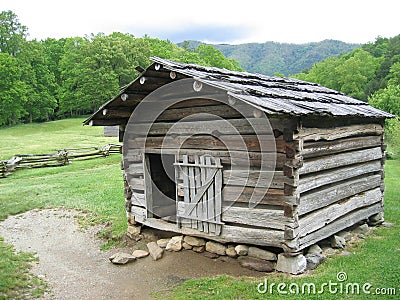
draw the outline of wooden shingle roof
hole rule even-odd
[[[159,87],[167,83],[184,78],[193,78],[203,83],[225,91],[231,96],[254,106],[270,115],[283,114],[298,116],[312,115],[317,116],[381,118],[390,118],[394,116],[372,107],[365,102],[355,99],[337,91],[324,87],[320,85],[291,78],[283,78],[243,72],[229,71],[229,70],[177,62],[156,57],[152,57],[153,64],[146,69],[137,79],[122,89],[120,94],[105,104],[94,114],[83,123],[97,125],[112,125],[123,124],[121,118],[128,118],[134,108],[134,104]],[[148,78],[153,78],[154,81],[150,88],[140,84],[139,79],[144,76]],[[123,102],[120,96],[125,93],[132,95],[128,98],[135,100]],[[168,76],[171,71],[178,75],[174,80]],[[110,109],[110,113],[104,116],[103,109]],[[119,111],[113,117],[112,111]],[[126,112],[121,114],[121,110]]]

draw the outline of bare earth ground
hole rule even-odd
[[[133,248],[115,249],[106,252],[100,250],[101,241],[95,236],[99,228],[93,227],[82,231],[74,217],[79,212],[63,209],[48,209],[46,210],[33,210],[20,215],[10,217],[0,224],[0,236],[4,237],[5,242],[14,245],[17,250],[28,252],[36,252],[40,262],[32,268],[34,273],[49,282],[50,292],[45,295],[45,299],[151,299],[150,292],[166,290],[187,279],[222,274],[256,276],[263,276],[264,274],[242,268],[236,263],[210,259],[192,251],[166,252],[161,260],[154,261],[149,257],[143,258],[124,266],[117,266],[110,263],[107,257],[118,251],[130,253]]]

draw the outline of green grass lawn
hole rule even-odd
[[[67,119],[50,122],[40,123],[26,124],[0,129],[0,160],[8,159],[17,154],[29,154],[52,153],[56,150],[66,148],[74,148],[92,146],[104,146],[105,144],[118,142],[116,138],[104,137],[103,132],[103,127],[91,127],[82,125],[84,118],[75,118],[73,119]]]
[[[121,155],[115,154],[109,157],[83,161],[76,161],[69,165],[61,167],[19,170],[8,177],[0,179],[0,220],[4,220],[10,215],[21,213],[36,208],[59,207],[73,208],[90,212],[85,220],[80,220],[85,224],[99,222],[111,224],[105,235],[116,241],[126,230],[126,219],[124,206],[122,174],[120,168]],[[118,143],[117,138],[104,138],[102,127],[82,127],[83,118],[78,118],[39,124],[22,125],[9,128],[0,129],[0,159],[8,159],[15,154],[40,153],[51,153],[60,148],[67,148],[91,146],[102,146],[108,143]],[[0,299],[18,298],[28,292],[34,295],[40,294],[43,284],[28,272],[27,266],[34,256],[24,253],[14,253],[11,247],[0,240]]]
[[[122,173],[120,169],[120,155],[113,155],[109,157],[85,161],[77,161],[67,166],[41,169],[21,170],[4,179],[0,179],[0,221],[11,215],[21,213],[34,208],[59,207],[60,206],[88,211],[88,217],[81,221],[86,224],[100,222],[111,224],[107,236],[117,240],[126,230],[126,220],[123,196]],[[292,295],[291,299],[380,299],[398,299],[400,294],[400,267],[398,263],[400,256],[400,230],[399,226],[400,210],[398,203],[400,192],[398,185],[400,174],[400,160],[388,160],[386,167],[386,183],[385,208],[386,220],[394,224],[393,228],[379,228],[374,234],[350,249],[353,255],[347,256],[336,255],[328,258],[327,262],[313,272],[296,277],[275,273],[265,275],[269,283],[315,283],[317,286],[330,281],[337,282],[336,277],[337,272],[346,272],[349,282],[364,284],[370,282],[373,288],[397,288],[397,296],[360,295],[352,296],[325,293],[321,295],[310,296]],[[116,138],[103,138],[102,127],[82,127],[83,118],[79,118],[39,124],[22,125],[9,128],[0,129],[0,159],[7,159],[18,153],[46,153],[62,148],[93,146],[99,146],[117,142]],[[160,298],[181,299],[276,299],[281,297],[275,290],[275,294],[258,294],[257,285],[264,280],[259,278],[219,276],[187,281],[167,294],[163,293],[155,296]],[[0,299],[21,298],[27,293],[36,296],[43,291],[44,284],[29,272],[29,264],[34,258],[31,254],[14,252],[11,246],[6,244],[0,238]]]
[[[328,258],[328,260],[314,271],[297,277],[277,273],[271,274],[266,274],[265,278],[268,283],[283,283],[288,284],[284,291],[289,291],[288,286],[292,283],[294,288],[305,283],[313,283],[318,287],[330,281],[337,283],[336,275],[340,272],[346,272],[348,280],[344,283],[357,283],[361,286],[366,283],[371,283],[370,294],[359,293],[361,295],[340,294],[340,290],[335,294],[330,294],[326,288],[324,294],[308,295],[299,295],[293,294],[279,295],[275,286],[273,295],[268,293],[262,294],[258,293],[257,287],[264,279],[244,277],[240,279],[228,276],[222,276],[192,280],[187,281],[167,294],[160,295],[160,298],[177,299],[279,299],[283,296],[293,299],[400,299],[400,228],[399,224],[400,214],[400,208],[399,204],[400,198],[399,180],[400,176],[400,160],[388,160],[386,164],[386,174],[385,181],[386,185],[385,198],[385,219],[395,225],[391,228],[382,228],[376,229],[374,234],[359,242],[349,250],[352,254],[348,256],[335,255]],[[376,288],[396,288],[396,295],[374,295]]]

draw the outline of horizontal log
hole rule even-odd
[[[357,150],[352,152],[336,154],[327,156],[324,156],[320,158],[314,158],[307,160],[303,160],[303,166],[299,170],[300,175],[340,167],[358,163],[380,159],[382,158],[382,151],[380,147],[371,148],[362,150]]]
[[[67,164],[68,163],[62,162],[49,162],[49,163],[31,164],[18,165],[13,169],[22,169],[26,168],[28,169],[37,168],[52,167],[63,166]]]
[[[144,179],[142,178],[130,178],[129,180],[129,184],[132,189],[140,190],[144,190]]]
[[[241,118],[239,119],[228,119],[206,120],[202,122],[195,121],[175,122],[159,122],[148,124],[135,124],[132,134],[134,137],[143,135],[146,136],[163,136],[167,134],[177,134],[177,135],[189,133],[196,133],[222,135],[243,134],[241,135],[258,134],[272,134],[273,130],[283,133],[284,129],[291,125],[287,119],[270,118],[266,119],[262,118]],[[269,122],[270,126],[266,123]]]
[[[352,196],[365,191],[381,186],[381,175],[379,174],[377,175],[372,175],[354,179],[350,180],[331,186],[324,188],[319,189],[314,192],[311,192],[306,194],[300,198],[300,204],[298,208],[298,212],[300,216],[307,213],[312,211],[329,205],[336,202]]]
[[[129,163],[127,169],[127,173],[132,176],[139,176],[144,174],[143,169],[143,163]]]
[[[299,226],[295,229],[293,229],[294,235],[300,238],[317,230],[335,221],[345,215],[360,208],[371,205],[375,203],[383,200],[383,195],[379,188],[377,188],[358,194],[338,203],[333,204],[311,213],[304,216],[300,218],[298,222]]]
[[[135,149],[128,149],[127,146],[123,152],[123,157],[124,165],[128,165],[131,163],[142,163],[143,161],[143,155],[139,150]]]
[[[265,208],[261,209],[257,208],[241,207],[235,207],[232,206],[223,208],[222,213],[222,221],[229,223],[245,224],[245,225],[284,230],[286,226],[290,226],[294,227],[295,225],[293,218],[285,217],[283,209],[269,209]]]
[[[284,232],[279,230],[235,226],[227,225],[223,225],[221,235],[217,236],[211,233],[206,233],[195,229],[184,227],[179,228],[176,224],[167,222],[160,219],[150,218],[144,217],[145,209],[140,212],[136,210],[139,208],[133,208],[131,215],[134,217],[135,221],[150,227],[165,231],[175,232],[179,234],[188,235],[204,238],[224,243],[243,243],[264,246],[281,247],[283,242]]]
[[[284,240],[284,232],[279,230],[273,229],[267,229],[255,228],[240,226],[223,225],[221,237],[224,241],[232,243],[240,243],[258,245],[262,246],[281,247]]]
[[[239,118],[252,116],[252,111],[249,106],[240,106],[236,109],[229,106],[221,104],[222,105],[177,108],[169,108],[163,111],[155,120],[153,116],[154,108],[149,106],[148,110],[144,109],[140,116],[137,114],[137,122],[143,123],[148,121],[153,122],[157,120],[161,122],[166,121],[178,121],[184,118],[186,119],[182,121],[191,121],[216,120],[222,118]],[[129,118],[132,113],[128,110],[115,110],[110,113],[114,118]]]
[[[320,229],[303,237],[298,240],[299,246],[298,250],[301,250],[318,242],[359,222],[367,219],[371,216],[378,213],[383,211],[383,207],[382,203],[378,202],[370,206],[361,208],[348,214],[344,216],[332,223],[326,225]]]
[[[274,170],[272,169],[282,170],[283,166],[286,161],[286,157],[285,154],[279,153],[265,153],[255,152],[233,151],[212,150],[190,149],[177,149],[163,148],[161,149],[145,149],[146,153],[161,154],[172,154],[174,155],[179,153],[179,155],[189,155],[189,160],[192,161],[193,155],[208,155],[220,158],[222,163],[225,165],[244,166],[248,166],[250,164],[251,167],[260,167],[262,161],[263,165],[266,169]],[[129,154],[131,160],[137,158],[132,153],[138,153],[139,149],[128,149],[133,152]],[[129,157],[125,155],[124,155],[124,159]]]
[[[263,171],[251,169],[247,170],[234,169],[232,170],[223,170],[223,184],[230,186],[242,186],[253,187],[264,188],[265,190],[269,188],[274,189],[283,189],[285,177],[282,171]],[[177,176],[179,180],[183,180],[183,173],[179,172],[178,176]]]
[[[222,197],[223,201],[228,202],[249,203],[252,205],[259,204],[263,204],[284,206],[288,204],[297,204],[298,199],[294,196],[285,196],[282,190],[275,190],[271,189],[267,190],[260,188],[245,187],[233,186],[225,186],[222,191]]]
[[[145,148],[165,148],[188,149],[198,149],[221,150],[248,151],[278,152],[282,153],[286,153],[286,144],[283,140],[284,137],[274,138],[274,136],[258,135],[223,135],[218,137],[210,135],[181,135],[177,136],[171,135],[173,136],[157,137],[149,137],[137,138],[130,140],[126,143],[129,148],[142,148],[145,142]]]
[[[382,142],[382,138],[379,134],[378,136],[374,136],[356,137],[346,139],[342,139],[331,141],[308,142],[303,144],[302,150],[298,154],[304,158],[318,157],[316,156],[328,155],[342,152],[347,151],[359,149],[369,148],[381,146]]]
[[[296,136],[304,141],[333,140],[349,137],[355,136],[372,135],[383,135],[383,129],[382,125],[378,124],[363,124],[361,125],[353,125],[340,127],[328,128],[301,128]]]
[[[326,185],[345,180],[365,174],[381,171],[382,167],[381,163],[378,159],[374,161],[369,162],[338,168],[333,170],[329,170],[321,172],[303,176],[302,175],[298,183],[297,192],[302,193]]]
[[[266,188],[279,189],[283,189],[286,178],[281,171],[270,171],[250,170],[246,170],[235,169],[231,170],[223,170],[223,183],[227,185],[232,185],[252,187]]]

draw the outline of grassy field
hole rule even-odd
[[[86,224],[101,222],[111,224],[105,235],[113,240],[117,240],[126,230],[126,221],[123,198],[123,187],[119,154],[106,158],[76,162],[68,166],[61,167],[18,171],[8,178],[0,179],[0,221],[11,215],[21,213],[34,208],[56,207],[60,206],[88,211],[88,217],[81,221]],[[397,299],[400,294],[400,267],[397,262],[400,256],[400,231],[399,224],[400,214],[398,181],[400,177],[400,160],[388,160],[386,167],[386,184],[385,211],[387,221],[394,223],[393,228],[378,228],[375,234],[356,244],[350,250],[352,254],[348,256],[337,255],[330,258],[314,272],[297,277],[274,273],[265,275],[268,282],[293,284],[314,283],[318,286],[330,281],[337,282],[336,277],[337,272],[346,272],[349,282],[372,285],[371,292],[378,288],[397,288],[397,296],[362,295],[352,296],[325,293],[321,295],[291,295],[292,299],[335,299],[339,298],[362,299]],[[82,119],[70,119],[41,124],[23,125],[10,128],[0,129],[0,159],[6,159],[17,153],[44,153],[67,147],[99,146],[117,142],[115,138],[102,137],[102,127],[82,127]],[[281,297],[275,288],[274,295],[257,293],[257,285],[263,280],[245,277],[240,278],[222,276],[187,281],[167,294],[155,295],[160,298],[181,299],[276,299]],[[10,245],[5,244],[0,238],[0,299],[21,298],[27,293],[34,296],[40,294],[45,284],[29,273],[29,262],[35,259],[32,254],[15,253]]]
[[[360,240],[349,249],[351,255],[346,256],[338,254],[328,258],[327,262],[320,266],[315,271],[297,277],[281,274],[267,274],[265,278],[269,284],[275,283],[274,294],[267,293],[261,294],[257,291],[257,287],[263,280],[245,277],[240,279],[227,276],[223,276],[193,280],[189,280],[174,289],[171,293],[163,295],[159,298],[178,299],[278,299],[284,296],[294,299],[400,299],[400,266],[399,262],[400,254],[400,207],[399,203],[400,197],[399,181],[400,177],[400,160],[388,160],[386,164],[385,219],[395,225],[390,228],[379,228],[365,240]],[[283,283],[287,285],[284,291],[288,292],[290,284],[301,287],[305,283],[313,283],[317,288],[330,282],[339,283],[336,277],[339,272],[346,272],[348,280],[343,283],[357,283],[361,286],[366,283],[371,283],[370,294],[364,294],[361,290],[360,295],[345,294],[345,289],[340,293],[339,285],[336,293],[329,293],[326,286],[324,294],[308,295],[294,294],[282,295],[278,294],[276,285]],[[391,288],[396,288],[396,295],[376,295],[380,291],[388,293]]]
[[[110,157],[84,161],[77,161],[67,166],[51,168],[20,170],[8,177],[0,180],[0,221],[11,215],[21,213],[35,208],[62,207],[72,208],[90,212],[85,220],[80,220],[86,224],[99,222],[112,224],[109,229],[104,235],[116,241],[126,230],[126,218],[124,208],[122,174],[120,168],[120,155],[115,154]],[[108,143],[116,143],[118,138],[105,138],[101,127],[82,127],[83,118],[36,124],[22,125],[4,129],[0,129],[0,159],[7,159],[18,153],[52,153],[55,149],[90,146],[102,146]],[[11,247],[0,240],[0,299],[17,298],[26,293],[40,294],[43,286],[37,279],[27,272],[27,264],[34,259],[32,255],[21,253],[13,253]]]

